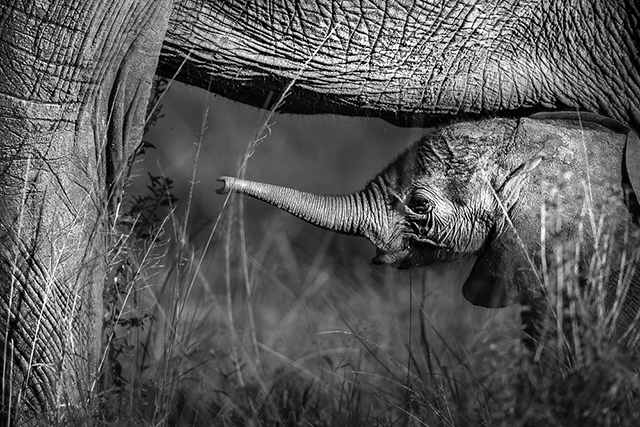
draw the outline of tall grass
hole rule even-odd
[[[562,183],[551,183],[548,193],[550,196],[543,208],[542,251],[547,245],[553,255],[550,260],[543,260],[541,276],[547,293],[547,305],[533,363],[529,359],[516,377],[520,401],[516,407],[522,423],[527,422],[531,425],[616,425],[625,426],[637,425],[640,420],[640,383],[638,368],[640,306],[637,299],[639,282],[637,270],[640,253],[638,229],[629,222],[608,216],[606,212],[622,202],[613,196],[600,212],[593,206],[587,206],[585,219],[578,224],[562,224],[562,198],[555,198],[562,190]],[[566,240],[566,226],[578,228],[577,238]],[[584,232],[590,226],[591,233]]]
[[[354,260],[349,273],[327,262],[328,236],[312,260],[300,260],[291,246],[291,234],[279,223],[271,224],[258,248],[243,259],[239,239],[228,238],[241,218],[226,217],[219,236],[220,252],[206,262],[219,275],[206,275],[193,267],[201,254],[188,247],[142,246],[143,264],[157,263],[131,280],[127,299],[120,311],[125,319],[146,319],[137,324],[118,325],[116,336],[129,346],[115,357],[120,378],[106,394],[109,405],[103,416],[109,425],[448,425],[632,425],[639,420],[638,377],[632,369],[633,360],[609,325],[610,312],[594,291],[602,285],[601,268],[595,258],[588,288],[579,284],[573,273],[575,264],[562,244],[554,248],[560,259],[544,273],[551,308],[547,313],[535,361],[521,343],[514,310],[490,315],[464,310],[461,302],[450,302],[449,310],[443,309],[430,272],[401,273],[389,270],[380,277],[366,262]],[[468,319],[450,319],[458,314]],[[253,310],[253,323],[247,312]]]
[[[391,426],[636,425],[640,419],[640,385],[631,348],[639,333],[634,327],[623,338],[615,329],[617,307],[624,303],[638,255],[637,250],[616,259],[623,271],[617,293],[605,295],[615,247],[611,236],[599,235],[595,242],[579,239],[569,242],[556,238],[557,223],[552,212],[543,214],[542,243],[557,256],[540,271],[549,299],[534,356],[522,345],[517,308],[498,311],[474,309],[461,300],[451,269],[467,275],[469,265],[399,272],[389,269],[375,269],[363,258],[337,264],[328,253],[332,235],[327,233],[311,257],[298,253],[293,243],[297,230],[284,226],[282,217],[265,224],[261,236],[247,236],[240,201],[231,197],[204,247],[196,247],[188,237],[185,220],[174,216],[170,180],[153,176],[149,196],[132,200],[119,242],[112,253],[110,316],[106,323],[103,390],[99,397],[100,411],[92,416],[93,423],[106,425],[335,426]],[[577,271],[590,244],[594,246],[586,283],[578,279]]]

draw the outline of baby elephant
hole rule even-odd
[[[498,118],[451,124],[425,136],[414,144],[357,193],[338,196],[324,196],[272,185],[225,177],[218,179],[225,185],[217,192],[223,194],[233,191],[265,201],[315,225],[332,231],[366,237],[377,247],[374,263],[391,265],[402,269],[450,261],[469,256],[478,257],[463,289],[465,297],[474,304],[489,307],[501,307],[515,303],[531,303],[544,295],[539,274],[543,258],[553,255],[550,242],[541,247],[541,231],[552,221],[555,235],[542,236],[570,242],[579,237],[586,243],[580,254],[582,260],[589,260],[588,246],[592,248],[606,236],[612,236],[614,242],[629,242],[628,259],[638,247],[637,227],[630,222],[630,211],[637,224],[639,209],[636,195],[640,193],[640,141],[637,134],[618,123],[593,114],[575,113],[548,113],[520,119]],[[640,295],[640,283],[636,274],[634,296]],[[633,297],[636,306],[640,306],[640,298]]]

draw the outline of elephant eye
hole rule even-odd
[[[412,205],[414,206],[410,206],[410,209],[417,214],[424,215],[429,214],[432,210],[430,206],[426,205]]]
[[[407,199],[406,205],[412,212],[421,215],[425,215],[431,213],[433,210],[433,204],[431,200],[425,198],[423,195],[414,193]]]

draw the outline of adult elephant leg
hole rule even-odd
[[[25,408],[52,411],[52,405],[63,405],[68,393],[65,385],[73,383],[88,390],[87,380],[90,369],[95,371],[97,324],[95,320],[101,309],[101,295],[98,286],[102,281],[101,243],[92,236],[103,226],[96,227],[98,216],[98,190],[92,181],[96,172],[95,158],[66,150],[62,141],[31,127],[34,136],[43,138],[44,142],[27,138],[19,153],[2,160],[2,211],[0,215],[0,243],[2,300],[0,310],[4,380],[3,384],[4,408],[7,417],[19,417]],[[76,158],[86,168],[65,164],[70,157]],[[65,139],[71,137],[66,132],[58,135]],[[60,395],[58,401],[54,403],[55,395]]]
[[[141,139],[150,86],[171,7],[171,1],[119,1],[116,5],[97,0],[81,2],[66,1],[4,2],[0,7],[0,177],[0,363],[3,372],[1,424],[21,425],[38,424],[88,402],[95,387],[98,365],[106,246],[105,229],[109,227],[110,209],[117,201],[128,157]]]

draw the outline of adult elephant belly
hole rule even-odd
[[[395,124],[425,127],[438,124],[444,116],[494,113],[526,116],[538,110],[590,111],[615,119],[640,132],[640,57],[638,52],[640,11],[634,2],[573,1],[560,7],[537,1],[470,2],[422,0],[373,1],[367,8],[361,2],[324,0],[299,3],[287,2],[225,0],[197,2],[176,1],[162,49],[158,73],[255,106],[293,113],[328,113],[382,118]]]

